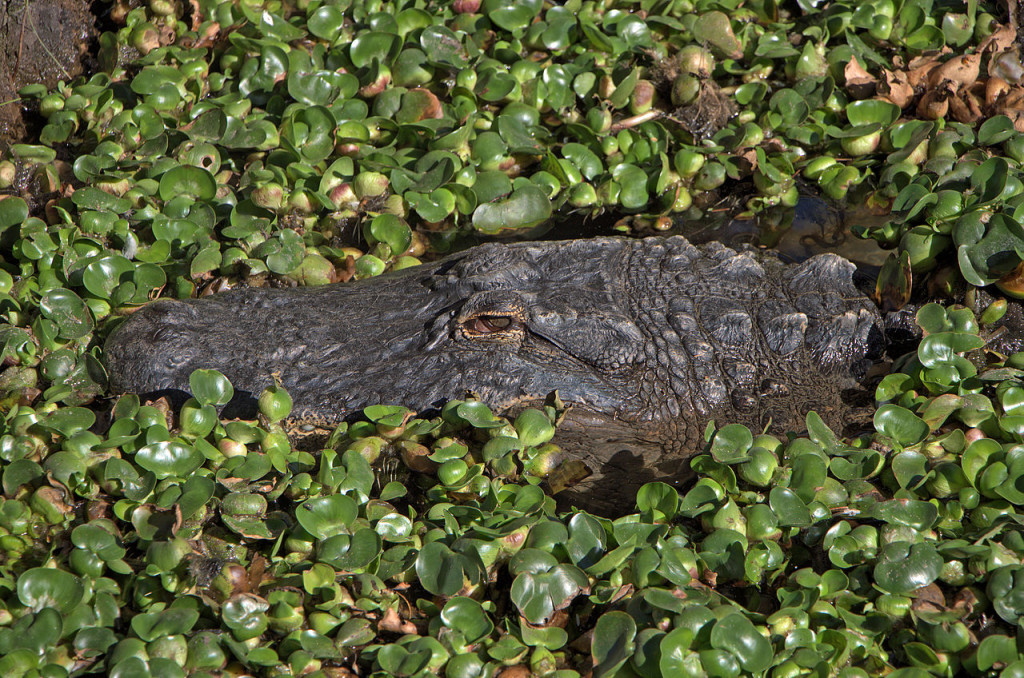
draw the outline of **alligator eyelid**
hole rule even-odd
[[[518,324],[514,318],[504,315],[496,315],[480,314],[467,319],[462,322],[462,326],[465,332],[471,336],[484,336],[504,332],[515,328]]]

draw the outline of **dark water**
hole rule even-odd
[[[719,240],[732,247],[747,245],[777,251],[785,261],[801,261],[823,252],[834,252],[849,259],[865,269],[872,269],[881,265],[889,253],[871,240],[864,240],[851,235],[853,225],[883,224],[888,218],[871,214],[866,208],[848,205],[843,206],[816,196],[803,196],[795,208],[774,210],[748,219],[735,218],[732,210],[707,210],[701,220],[689,220],[676,216],[668,230],[656,229],[644,224],[631,223],[620,214],[604,214],[594,217],[571,213],[552,225],[541,234],[534,231],[533,239],[554,240],[614,235],[642,236],[653,235],[683,235],[696,244]]]

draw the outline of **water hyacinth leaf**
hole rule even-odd
[[[92,410],[81,407],[68,407],[53,411],[43,419],[43,425],[66,437],[70,437],[79,432],[88,430],[96,422],[96,417]]]
[[[645,172],[635,165],[628,163],[623,163],[613,167],[612,176],[620,185],[619,201],[623,208],[629,210],[640,209],[646,206],[650,200],[647,185],[648,178]]]
[[[737,658],[744,670],[754,673],[765,671],[772,663],[774,653],[771,644],[741,612],[727,615],[715,623],[711,630],[710,641],[713,647],[729,652]]]
[[[378,424],[392,428],[401,426],[413,413],[406,408],[398,406],[374,405],[363,409],[365,416],[371,421]]]
[[[2,234],[8,229],[14,226],[20,225],[25,222],[29,215],[28,206],[24,199],[17,197],[10,197],[0,202],[0,234]]]
[[[929,432],[928,425],[922,419],[906,408],[897,405],[887,404],[878,408],[873,419],[876,430],[882,434],[905,446],[914,445],[925,439]]]
[[[82,583],[78,578],[66,571],[57,569],[37,567],[23,572],[17,579],[17,591],[19,602],[36,612],[46,608],[54,608],[63,614],[68,612],[81,602],[85,591]]]
[[[373,529],[367,528],[358,529],[352,536],[345,534],[337,534],[324,540],[317,550],[318,559],[341,571],[357,571],[365,567],[381,554],[381,538]]]
[[[355,500],[347,495],[338,494],[311,499],[300,504],[296,511],[296,518],[301,526],[310,534],[319,539],[323,540],[335,535],[348,533],[350,526],[358,515],[358,506]]]
[[[660,659],[659,664],[660,674],[666,676],[672,676],[695,675],[694,670],[700,668],[692,663],[696,656],[690,649],[695,637],[694,629],[684,626],[677,626],[661,638],[660,645]]]
[[[188,165],[182,165],[171,169],[161,176],[159,186],[159,194],[162,200],[167,201],[175,197],[182,196],[194,201],[209,201],[216,195],[217,186],[214,177],[205,168]]]
[[[415,567],[418,578],[425,589],[435,595],[452,596],[459,592],[467,582],[472,583],[479,579],[479,570],[477,564],[472,562],[468,556],[453,551],[443,543],[434,541],[424,545],[417,554]]]
[[[978,646],[977,655],[977,667],[984,672],[996,666],[1003,667],[1013,663],[1019,656],[1015,639],[1006,635],[995,634],[985,637]],[[999,675],[1006,675],[1005,671]]]
[[[903,525],[917,531],[925,531],[931,528],[938,518],[938,508],[932,503],[919,500],[895,499],[874,504],[871,508],[870,515],[891,524]]]
[[[191,446],[172,441],[161,441],[144,446],[137,451],[134,458],[135,462],[144,469],[153,473],[158,480],[171,477],[186,478],[203,464],[205,458],[198,450]]]
[[[742,55],[742,46],[734,33],[728,16],[720,11],[711,11],[700,14],[692,29],[693,33],[700,36],[721,54],[726,57],[737,58]]]
[[[592,180],[598,177],[604,170],[604,166],[597,154],[581,143],[570,142],[562,146],[562,157],[574,165],[587,179]]]
[[[753,443],[753,436],[747,427],[737,424],[729,424],[716,432],[711,444],[711,454],[713,459],[718,462],[728,464],[733,464],[745,462],[750,458],[748,453]]]
[[[441,610],[440,617],[443,623],[450,628],[463,634],[468,643],[477,643],[489,636],[494,631],[494,625],[489,616],[478,601],[462,596],[457,596],[448,601]]]
[[[442,187],[427,194],[410,191],[405,192],[403,197],[416,212],[425,220],[429,222],[441,222],[455,211],[456,205],[456,199],[452,192]]]
[[[353,95],[359,83],[351,75],[318,68],[306,52],[299,50],[293,50],[288,53],[289,63],[289,70],[286,82],[288,92],[295,100],[308,106],[328,106],[338,98],[347,80],[356,86],[351,88]]]
[[[928,458],[919,452],[911,450],[905,450],[892,457],[892,472],[901,488],[915,488],[928,477]]]
[[[429,60],[438,64],[459,68],[465,68],[469,64],[466,51],[457,35],[449,29],[443,26],[432,25],[425,28],[420,34],[419,42]]]
[[[938,367],[945,363],[953,361],[958,353],[963,353],[981,348],[986,342],[976,334],[961,332],[939,332],[927,336],[923,338],[918,348],[918,356],[924,366],[929,368]]]
[[[864,125],[874,123],[880,123],[886,127],[896,121],[901,115],[901,108],[892,102],[876,99],[851,102],[846,108],[847,118],[852,125]]]
[[[612,676],[633,655],[635,648],[635,640],[637,629],[636,621],[624,611],[613,611],[604,614],[599,618],[594,628],[591,652],[594,663],[594,676]]]
[[[513,582],[510,593],[513,601],[523,616],[533,624],[545,624],[555,612],[568,606],[588,585],[587,577],[583,572],[574,566],[566,564],[558,564],[543,572],[520,572]]]
[[[805,527],[812,523],[811,512],[797,494],[788,488],[776,486],[772,488],[769,494],[769,504],[771,509],[779,519],[780,526],[788,526]]]
[[[885,545],[880,552],[874,570],[875,581],[879,587],[890,593],[905,595],[936,580],[940,574],[944,560],[931,543],[912,544],[900,541]]]
[[[639,511],[646,514],[651,514],[656,521],[665,520],[671,520],[675,515],[679,507],[680,500],[679,493],[670,485],[660,482],[647,483],[638,491],[636,504]]]
[[[308,16],[306,24],[310,32],[315,36],[332,43],[340,39],[343,34],[343,27],[345,23],[345,13],[343,8],[332,4],[326,4],[319,7]]]
[[[798,455],[791,463],[792,473],[789,487],[803,502],[810,502],[825,483],[828,468],[824,459],[817,454],[811,453]]]
[[[994,608],[999,617],[1015,626],[1024,615],[1024,569],[1016,565],[1007,565],[997,569],[992,573],[987,586],[986,592],[992,599]]]
[[[220,371],[209,369],[197,369],[190,374],[189,381],[190,389],[193,395],[202,405],[211,405],[218,408],[223,406],[230,402],[234,395],[234,390],[229,380]]]
[[[2,486],[5,494],[12,495],[22,486],[30,484],[43,477],[44,472],[41,466],[36,462],[25,459],[18,459],[5,465],[2,471]]]
[[[1016,135],[1016,131],[1013,123],[1010,118],[1004,115],[996,115],[984,120],[978,129],[977,134],[978,143],[986,146],[990,146],[1001,143]]]
[[[459,418],[475,428],[481,428],[485,429],[502,427],[506,425],[505,420],[497,418],[488,406],[482,402],[476,401],[467,401],[456,406],[456,413]]]
[[[995,157],[987,160],[977,167],[970,176],[971,185],[981,201],[986,203],[997,199],[1003,192],[1008,181],[1009,167],[1006,159]]]
[[[551,217],[552,209],[551,202],[540,188],[532,184],[517,187],[508,198],[491,203],[482,204],[477,207],[472,216],[473,227],[486,234],[495,234],[508,230],[528,229],[541,224]]]
[[[543,411],[533,408],[529,408],[520,413],[516,418],[514,424],[521,444],[525,447],[531,447],[541,445],[551,440],[554,435],[555,429],[549,417]]]
[[[481,6],[481,11],[497,26],[512,33],[516,33],[530,24],[539,14],[541,10],[541,3],[536,0],[516,0],[510,3],[502,0],[484,0]]]
[[[411,243],[412,237],[411,229],[404,221],[391,214],[382,214],[373,218],[368,227],[369,235],[372,241],[385,243],[390,248],[392,253],[397,256],[407,251]]]
[[[87,291],[101,299],[109,299],[114,290],[128,274],[134,271],[135,265],[127,258],[118,254],[111,254],[99,258],[88,264],[83,272],[82,281]]]
[[[377,662],[386,674],[400,677],[417,675],[426,669],[432,656],[430,649],[422,648],[410,651],[406,646],[395,644],[390,644],[382,647],[377,656]]]
[[[792,128],[804,122],[810,112],[810,108],[805,98],[793,89],[784,88],[777,91],[769,101],[769,107],[780,114],[780,120],[785,128]]]
[[[94,322],[92,314],[89,308],[81,298],[71,290],[59,288],[47,291],[39,301],[39,307],[43,317],[53,321],[57,326],[62,337],[70,340],[79,339],[86,336],[94,330]]]
[[[172,608],[161,612],[139,614],[132,618],[131,623],[132,631],[140,638],[148,642],[171,635],[178,635],[186,633],[191,630],[200,617],[198,611],[193,609],[176,609]]]

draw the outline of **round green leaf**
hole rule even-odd
[[[929,427],[922,419],[906,408],[891,404],[885,404],[878,408],[873,419],[875,427],[878,432],[891,438],[902,445],[913,445],[925,439],[929,432]]]
[[[39,307],[43,316],[56,323],[61,336],[70,340],[78,339],[86,336],[92,332],[94,327],[94,322],[92,314],[88,307],[79,296],[70,290],[63,288],[58,288],[47,291],[40,300]]]
[[[461,596],[457,596],[448,601],[441,611],[440,616],[443,623],[450,628],[461,633],[469,643],[477,643],[491,634],[494,629],[494,625],[489,616],[480,603],[472,599]]]
[[[151,472],[159,479],[171,477],[186,478],[203,464],[205,457],[196,448],[172,441],[163,441],[146,445],[137,451],[134,458],[136,463],[141,467]]]
[[[205,168],[188,165],[182,165],[169,170],[161,176],[159,184],[159,194],[162,200],[167,201],[179,196],[183,196],[195,201],[209,201],[216,195],[217,187],[214,177]]]
[[[21,603],[36,612],[48,607],[56,609],[62,613],[67,613],[82,601],[84,593],[84,587],[78,578],[66,571],[50,568],[36,567],[23,572],[17,579],[18,598]]]
[[[874,571],[875,581],[882,589],[890,593],[905,595],[936,580],[940,574],[944,561],[932,544],[923,543],[911,545],[907,542],[895,542],[886,545],[879,555]]]
[[[229,380],[220,371],[209,369],[197,369],[191,373],[189,379],[190,389],[197,400],[204,405],[211,405],[215,407],[221,407],[226,404],[232,399],[234,392]]]
[[[757,630],[749,619],[741,613],[727,614],[712,627],[710,639],[712,647],[730,652],[737,658],[744,670],[754,673],[765,671],[772,663],[774,653],[771,644]]]
[[[310,499],[300,504],[296,510],[296,518],[301,526],[308,532],[318,539],[326,539],[337,534],[343,534],[348,532],[349,527],[358,515],[358,506],[354,499],[346,495],[335,494],[329,496]]]
[[[532,184],[519,186],[507,199],[479,205],[473,213],[472,221],[474,228],[488,234],[495,234],[507,230],[528,229],[538,225],[549,219],[552,213],[551,203],[543,190]]]

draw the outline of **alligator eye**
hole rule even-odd
[[[505,316],[497,316],[485,315],[483,316],[476,316],[464,321],[463,328],[467,334],[476,336],[493,334],[502,332],[512,327],[514,323],[512,318]]]

